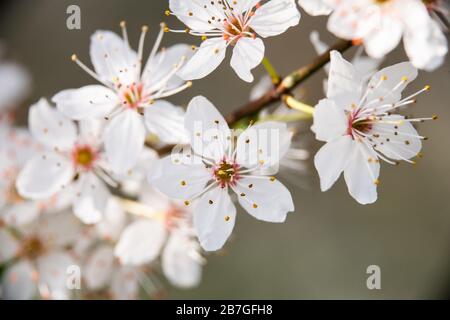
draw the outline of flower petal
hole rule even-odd
[[[319,173],[321,189],[323,191],[327,191],[336,181],[345,168],[353,153],[353,148],[355,147],[353,139],[348,134],[335,139],[327,143],[319,150],[315,156],[314,161],[316,169]]]
[[[61,91],[55,95],[52,99],[59,111],[68,117],[74,120],[82,120],[86,119],[104,117],[111,112],[114,107],[120,104],[120,101],[114,92],[110,89],[101,85],[90,85],[75,89],[70,89]]]
[[[333,100],[327,99],[321,99],[319,103],[315,108],[313,116],[314,117],[313,122],[314,130],[316,135],[316,139],[318,140],[327,142],[340,137],[346,133],[347,128],[348,124],[347,123],[348,121],[346,116],[344,110],[336,105]]]
[[[256,166],[262,169],[270,167],[276,170],[276,167],[287,152],[291,143],[292,134],[287,128],[286,123],[271,121],[266,121],[250,127],[240,134],[237,141],[236,150],[236,160],[239,165],[249,168],[253,168]]]
[[[103,219],[95,226],[98,233],[102,239],[109,240],[113,241],[118,239],[121,233],[127,222],[127,218],[125,214],[119,201],[112,197],[109,197],[103,216]]]
[[[110,292],[112,296],[112,299],[121,300],[137,300],[139,297],[139,272],[136,268],[127,266],[122,266],[115,270],[112,277],[110,288]]]
[[[216,69],[220,64],[224,60],[226,51],[227,43],[224,39],[220,38],[212,38],[204,41],[201,45],[196,51],[194,55],[178,73],[178,76],[186,80],[193,80],[200,79],[208,75]]]
[[[6,224],[17,227],[24,226],[36,220],[40,213],[41,213],[41,209],[38,202],[34,201],[23,201],[16,204],[8,206],[1,211],[3,211],[0,215],[1,218]]]
[[[83,268],[84,278],[87,287],[91,290],[98,290],[106,287],[109,283],[113,274],[114,270],[114,259],[113,248],[108,245],[104,244],[97,247],[93,253],[89,256]]]
[[[74,201],[73,208],[75,214],[84,224],[94,224],[99,222],[102,218],[110,196],[110,193],[104,182],[92,173],[85,173],[80,176],[80,180],[78,183],[76,198]]]
[[[26,98],[30,91],[31,85],[31,78],[29,73],[20,65],[13,63],[5,63],[3,60],[0,66],[0,88],[3,88],[0,92],[0,99],[1,103],[0,110],[7,108],[13,108],[18,106],[22,99]]]
[[[54,251],[37,258],[37,267],[39,274],[39,281],[47,286],[49,291],[49,298],[54,299],[70,299],[70,291],[67,286],[67,271],[69,266],[74,265],[75,261],[70,255],[62,251]]]
[[[144,85],[144,92],[153,92],[160,89],[164,85],[166,91],[170,91],[179,87],[186,82],[175,74],[168,79],[167,76],[174,70],[174,66],[182,63],[184,59],[189,59],[193,54],[192,46],[185,44],[177,44],[160,51],[154,57],[151,61],[149,60],[143,72],[141,81]]]
[[[172,198],[184,200],[189,200],[193,197],[201,192],[205,187],[208,181],[212,180],[212,172],[207,169],[204,164],[186,164],[171,156],[166,156],[164,159],[158,160],[149,175],[149,183],[163,193]]]
[[[64,157],[58,154],[52,152],[43,154],[37,155],[28,162],[18,175],[16,182],[16,187],[20,195],[26,198],[33,199],[46,199],[55,194],[71,182],[75,174],[72,163]]]
[[[345,109],[350,109],[352,104],[358,104],[361,95],[362,85],[361,77],[357,73],[352,64],[345,60],[338,51],[332,51],[330,54],[330,69],[328,83],[327,98],[335,100],[338,106]]]
[[[2,283],[2,298],[8,300],[30,300],[35,296],[37,289],[36,284],[32,277],[36,274],[36,272],[30,262],[26,260],[21,260],[9,268],[8,268],[3,276]]]
[[[120,114],[113,118],[106,128],[105,131],[105,146],[107,161],[113,171],[118,174],[125,173],[135,166],[142,151],[144,146],[145,136],[145,129],[143,120],[139,114],[132,110],[125,110]]]
[[[185,131],[184,124],[184,111],[181,107],[177,107],[166,101],[159,100],[145,109],[145,124],[150,132],[158,136],[161,141],[168,144],[186,143],[188,141],[188,137]]]
[[[236,209],[226,189],[216,187],[204,194],[198,201],[194,210],[194,224],[200,243],[204,250],[209,251],[215,251],[221,249],[229,237],[234,227],[236,216]]]
[[[298,0],[298,3],[310,16],[328,15],[332,12],[333,8],[326,2],[328,1],[318,0]]]
[[[52,243],[52,247],[61,248],[72,245],[79,239],[81,231],[81,227],[79,222],[69,210],[64,212],[56,213],[52,214],[42,215],[38,222],[39,223],[36,234],[44,243]]]
[[[344,171],[344,176],[350,195],[361,204],[369,204],[375,202],[377,199],[377,188],[380,165],[377,159],[377,157],[374,151],[369,149],[360,141],[357,146],[353,149],[353,153],[350,158]]]
[[[288,212],[294,211],[294,206],[291,194],[287,188],[276,179],[272,177],[247,177],[243,176],[238,182],[235,188],[240,205],[251,215],[255,217],[256,219],[269,222],[280,223],[285,221]]]
[[[114,252],[115,256],[119,258],[121,263],[125,265],[140,266],[152,262],[160,253],[167,236],[164,222],[151,219],[140,219],[129,225],[123,232],[115,248]]]
[[[190,137],[191,146],[195,153],[202,156],[215,160],[221,159],[226,153],[230,146],[231,136],[231,132],[226,121],[216,108],[209,100],[202,96],[196,96],[189,103],[185,117],[185,127]]]
[[[402,23],[397,18],[393,18],[389,16],[382,16],[377,28],[364,38],[364,44],[367,54],[372,57],[378,59],[383,57],[394,49],[399,43],[401,39],[403,31]]]
[[[408,84],[416,79],[418,73],[416,68],[409,62],[403,62],[383,69],[374,74],[369,82],[368,87],[369,93],[366,99],[368,103],[372,101],[382,101],[382,104],[388,104],[398,102],[401,98],[401,94]],[[370,107],[374,107],[373,103]]]
[[[29,111],[28,119],[30,131],[35,139],[50,149],[56,148],[60,150],[70,150],[76,142],[77,134],[77,130],[75,124],[55,109],[51,107],[47,100],[41,99],[36,104],[32,105]]]
[[[187,25],[190,29],[198,31],[206,31],[214,29],[214,25],[208,22],[212,16],[219,18],[224,18],[223,11],[219,9],[213,4],[201,1],[199,2],[195,1],[175,0],[170,0],[169,5],[170,11],[174,13],[180,21]]]
[[[240,38],[237,42],[233,50],[233,54],[231,60],[231,66],[235,71],[239,77],[243,80],[247,82],[253,82],[254,78],[252,74],[251,75],[251,70],[260,64],[264,57],[264,50],[265,50],[263,41],[259,38]]]
[[[404,36],[404,43],[407,54],[411,62],[415,67],[429,71],[433,71],[441,65],[444,61],[444,59],[448,51],[448,45],[446,37],[440,28],[437,22],[430,19],[428,26],[422,30],[418,30],[415,26],[413,30],[407,30]]]
[[[190,252],[193,250],[191,245],[193,240],[186,237],[179,232],[173,232],[170,237],[164,249],[162,256],[162,269],[166,277],[170,282],[172,284],[178,287],[185,288],[191,288],[197,286],[201,280],[202,268],[199,262],[192,257],[193,252]]]
[[[139,66],[136,52],[133,51],[125,41],[116,34],[110,31],[101,30],[96,32],[91,36],[90,53],[91,61],[97,73],[103,81],[110,83],[114,83],[118,82],[123,85],[128,85],[136,81],[139,76],[138,72]]]
[[[249,25],[256,33],[265,38],[278,35],[286,31],[290,27],[296,26],[299,23],[301,15],[296,6],[295,0],[272,0],[267,2],[257,9],[249,24]]]

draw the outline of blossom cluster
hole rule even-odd
[[[54,298],[95,298],[136,299],[144,292],[148,297],[162,297],[161,274],[173,285],[186,289],[200,284],[205,252],[221,250],[232,233],[237,219],[236,203],[257,220],[282,224],[295,209],[292,193],[276,176],[294,178],[296,184],[308,170],[307,161],[312,151],[304,142],[309,134],[324,143],[314,157],[314,165],[319,177],[321,191],[329,190],[343,172],[350,196],[363,205],[377,201],[381,162],[396,164],[401,160],[412,164],[421,154],[423,138],[414,125],[437,117],[409,118],[399,113],[415,101],[418,95],[429,90],[428,86],[412,94],[402,94],[408,84],[416,79],[419,68],[430,72],[441,65],[447,52],[447,40],[434,12],[449,13],[442,1],[398,0],[377,1],[369,0],[248,0],[196,1],[170,0],[166,16],[175,16],[187,28],[180,30],[172,29],[163,23],[146,60],[144,56],[147,27],[143,26],[136,51],[129,43],[126,22],[120,22],[122,36],[110,31],[98,30],[90,38],[91,67],[74,54],[71,59],[94,80],[82,87],[62,90],[49,99],[42,98],[29,107],[28,129],[15,126],[9,114],[29,92],[30,80],[24,69],[10,63],[0,63],[0,236],[1,294],[8,299]],[[186,101],[187,109],[167,101],[170,97],[191,87],[194,81],[208,76],[224,61],[227,49],[232,51],[230,65],[240,79],[253,83],[252,70],[263,63],[272,78],[266,76],[252,90],[250,100],[255,101],[283,85],[266,58],[263,39],[279,35],[299,25],[301,16],[298,5],[311,15],[329,15],[328,31],[359,46],[351,63],[321,41],[316,31],[311,33],[311,40],[318,54],[327,59],[324,97],[313,107],[303,104],[301,93],[284,95],[277,107],[264,110],[239,126],[224,117],[205,93]],[[201,37],[200,47],[184,44],[162,47],[164,33],[179,33]],[[402,38],[409,60],[379,70],[385,56],[396,47]],[[67,271],[78,265],[82,272],[81,289],[73,290],[68,284]]]

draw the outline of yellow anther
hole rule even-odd
[[[171,11],[170,10],[166,10],[165,13],[166,16],[170,16],[171,15]]]
[[[378,186],[379,184],[380,186],[380,180],[376,179],[375,181],[374,179],[374,184]]]
[[[71,60],[75,62],[76,60],[77,62],[77,56],[78,55],[74,54],[71,56]]]
[[[385,81],[389,78],[385,75],[383,75],[381,78],[382,81]]]
[[[428,85],[426,85],[424,88],[425,91],[428,91],[432,88]]]

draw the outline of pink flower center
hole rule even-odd
[[[97,153],[91,146],[87,145],[79,145],[75,147],[75,148],[72,152],[72,159],[75,166],[76,167],[81,168],[87,170],[91,170],[95,162],[98,158],[98,154]]]
[[[219,185],[223,188],[228,185],[230,185],[235,186],[236,182],[240,178],[238,170],[239,170],[239,165],[224,158],[220,163],[213,168],[214,175],[215,179],[219,182]]]
[[[135,85],[137,84],[131,84],[131,85],[124,87],[121,92],[122,104],[126,107],[132,109],[136,109],[140,106],[141,106],[144,99],[143,90],[143,85],[141,84]]]
[[[355,110],[357,111],[353,111],[348,114],[348,121],[347,134],[351,136],[354,140],[355,139],[355,135],[360,135],[360,133],[369,133],[372,129],[372,122],[365,118],[361,118],[359,117],[360,109]]]

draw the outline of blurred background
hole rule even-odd
[[[417,116],[439,115],[439,120],[420,125],[420,133],[431,138],[424,145],[424,157],[414,166],[403,163],[398,167],[382,164],[379,198],[375,205],[361,206],[350,197],[342,180],[328,193],[320,193],[317,175],[311,165],[308,174],[299,174],[285,182],[295,197],[296,212],[289,215],[286,223],[278,225],[258,221],[241,210],[238,216],[233,238],[222,252],[208,255],[202,283],[198,288],[190,290],[169,289],[169,298],[192,299],[368,299],[450,298],[450,55],[446,63],[434,73],[421,72],[417,80],[406,89],[409,94],[429,84],[432,92],[420,96],[418,103],[405,112]],[[23,0],[19,1],[3,1],[0,5],[0,39],[8,45],[8,57],[26,65],[33,77],[33,91],[29,104],[43,96],[49,98],[62,89],[78,87],[95,82],[69,59],[74,52],[82,60],[89,65],[89,37],[95,30],[102,29],[120,31],[119,22],[126,19],[131,45],[136,48],[141,25],[149,25],[146,47],[148,53],[159,30],[159,23],[164,21],[173,27],[183,28],[175,17],[166,17],[167,0],[144,1],[140,0]],[[308,37],[312,30],[318,30],[325,42],[332,44],[335,39],[326,29],[326,18],[312,18],[302,12],[301,24],[281,36],[265,40],[266,55],[282,75],[311,61],[316,55]],[[194,82],[194,87],[168,100],[185,106],[194,95],[204,94],[225,114],[246,102],[252,86],[238,79],[227,62],[205,79]],[[323,97],[322,83],[325,73],[321,71],[304,83],[305,101],[313,105]],[[81,30],[68,30],[66,26],[66,8],[73,3],[81,7]],[[378,265],[381,269],[381,290],[368,290],[366,286],[366,270],[369,265]],[[163,46],[181,42],[199,44],[199,39],[183,34],[166,34]],[[389,65],[406,60],[402,45],[388,56],[383,65]],[[27,106],[23,106],[19,114],[19,123],[26,125]],[[255,72],[257,78],[265,73],[260,66]],[[313,153],[320,145],[315,143],[311,146]],[[351,59],[352,51],[345,55]]]

